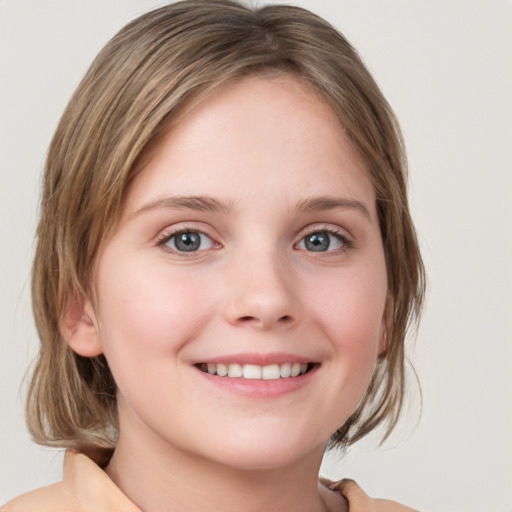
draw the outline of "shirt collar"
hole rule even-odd
[[[102,469],[86,455],[71,451],[65,453],[63,472],[63,483],[76,499],[85,512],[110,512],[113,510],[123,512],[142,512],[114,483]]]

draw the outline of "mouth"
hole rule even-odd
[[[261,380],[272,381],[284,379],[293,379],[305,375],[318,366],[318,363],[312,363],[287,362],[280,364],[271,364],[263,366],[252,364],[230,363],[199,363],[195,365],[199,370],[210,375],[224,378],[252,380]]]

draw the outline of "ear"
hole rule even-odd
[[[102,346],[95,314],[91,303],[88,299],[83,301],[75,300],[68,305],[60,324],[60,329],[61,333],[72,350],[78,354],[85,357],[95,357],[103,353],[103,348]]]

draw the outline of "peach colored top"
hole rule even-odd
[[[102,469],[92,460],[87,456],[81,453],[67,451],[64,458],[63,475],[62,481],[27,493],[13,499],[0,509],[0,512],[142,512],[131,500],[127,498]],[[323,481],[324,484],[332,484],[331,482]]]
[[[0,512],[142,512],[131,500],[127,498],[102,469],[94,461],[84,454],[68,451],[65,456],[62,481],[27,493],[13,499],[0,509]],[[347,510],[347,501],[351,512],[418,512],[412,509],[391,501],[369,498],[354,481],[348,480],[333,482],[320,478],[320,482],[331,490],[341,492],[344,497],[342,510]]]
[[[63,481],[24,494],[10,501],[2,508],[0,512],[142,512],[132,501],[128,499],[99,466],[84,454],[68,451],[64,457]]]

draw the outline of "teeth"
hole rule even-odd
[[[243,366],[243,377],[246,379],[261,379],[262,377],[262,370],[261,366],[247,364]]]
[[[242,370],[242,366],[238,364],[232,364],[228,365],[228,376],[232,378],[238,378],[242,377],[243,373]]]
[[[242,365],[237,363],[231,364],[221,364],[210,363],[198,365],[202,370],[208,372],[209,374],[224,377],[249,379],[258,380],[276,380],[282,378],[296,377],[305,374],[308,368],[308,364],[304,363],[293,363],[275,364],[264,366],[249,364]]]
[[[262,369],[262,379],[265,380],[276,380],[280,378],[280,370],[279,365],[275,364],[274,365],[264,366]]]
[[[291,376],[294,377],[298,376],[300,374],[301,366],[299,363],[294,363],[291,367]]]
[[[280,366],[280,374],[281,378],[287,378],[291,376],[291,363],[286,363]]]
[[[221,376],[225,376],[228,375],[228,368],[227,366],[222,364],[218,364],[217,367],[216,371],[217,375]]]

